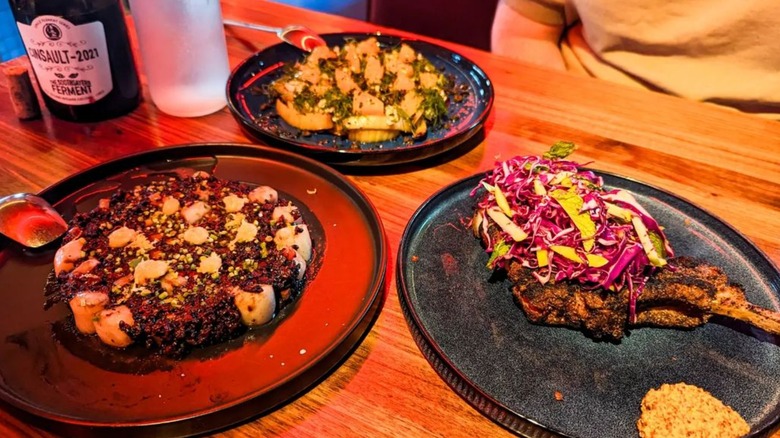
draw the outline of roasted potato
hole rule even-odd
[[[276,100],[276,112],[290,125],[303,131],[328,131],[336,135],[342,135],[356,142],[367,143],[388,141],[402,134],[410,134],[414,139],[425,136],[429,127],[435,126],[447,117],[447,95],[444,91],[449,81],[440,71],[407,44],[382,49],[375,37],[358,42],[348,42],[342,47],[323,47],[296,64],[271,86]]]

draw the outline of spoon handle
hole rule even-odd
[[[273,33],[278,33],[283,29],[275,27],[267,26],[239,21],[227,19],[223,19],[223,24],[233,26],[246,28],[261,31]]]

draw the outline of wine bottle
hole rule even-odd
[[[79,122],[95,122],[127,114],[138,106],[141,96],[141,88],[125,22],[123,7],[120,0],[10,0],[10,4],[31,65],[37,79],[45,105],[54,116],[62,119]]]

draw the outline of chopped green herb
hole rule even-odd
[[[508,253],[511,247],[510,245],[502,240],[495,243],[492,251],[488,260],[487,265],[488,268],[492,269],[495,261]]]
[[[549,151],[543,154],[543,158],[548,159],[563,159],[569,156],[576,148],[575,143],[567,141],[558,141],[552,145]]]

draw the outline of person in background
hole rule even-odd
[[[24,54],[24,49],[22,45],[21,39],[18,33],[16,23],[14,19],[8,2],[4,0],[0,0],[0,62],[6,61],[15,58]]]
[[[780,120],[780,6],[776,0],[674,0],[499,0],[492,30],[491,47],[492,52],[551,68],[570,71],[636,87],[649,89],[700,101],[713,103]]]

